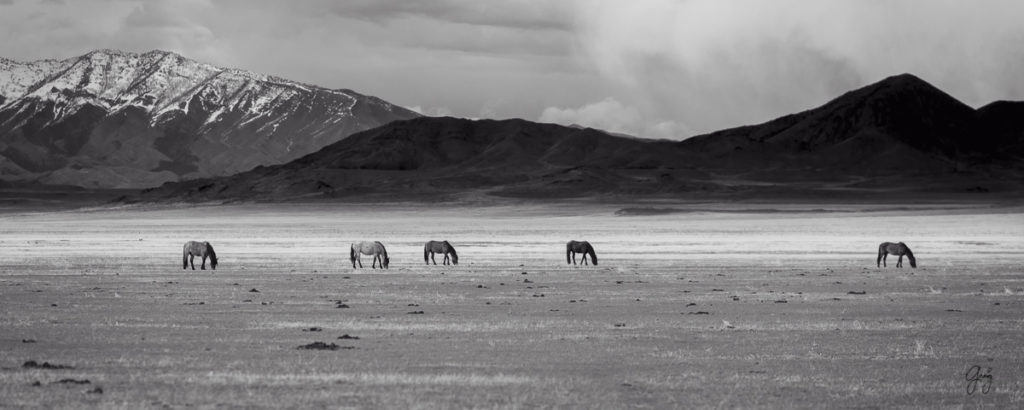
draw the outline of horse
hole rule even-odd
[[[211,244],[208,242],[189,241],[184,244],[183,251],[183,269],[187,269],[191,262],[192,270],[195,270],[194,263],[194,256],[201,256],[201,269],[205,271],[205,263],[208,256],[211,263],[211,267],[214,271],[218,263],[216,254]]]
[[[352,243],[350,249],[350,258],[355,269],[357,261],[360,269],[362,266],[360,256],[361,254],[372,255],[374,256],[372,267],[372,270],[376,268],[377,261],[380,260],[381,265],[381,269],[388,269],[389,263],[389,258],[386,250],[383,244],[378,241],[371,242],[367,241]]]
[[[567,264],[570,263],[570,254],[571,256],[571,263],[576,266],[576,253],[580,253],[583,254],[581,264],[587,264],[587,255],[589,254],[594,265],[598,266],[598,260],[595,251],[589,242],[585,241],[569,241],[566,245],[566,252]]]
[[[911,250],[902,242],[896,243],[884,242],[879,245],[878,251],[878,255],[876,263],[880,267],[886,266],[885,263],[888,254],[898,255],[899,257],[896,267],[901,268],[903,256],[906,255],[912,268],[916,268],[916,260]]]
[[[434,260],[434,253],[440,253],[444,254],[443,265],[449,265],[449,253],[451,256],[451,263],[458,266],[458,256],[454,247],[447,241],[427,241],[424,246],[424,257],[425,263],[429,265],[432,260],[435,266],[436,264],[436,260]]]

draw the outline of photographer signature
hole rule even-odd
[[[965,376],[967,383],[966,391],[969,396],[975,393],[980,385],[982,394],[988,394],[991,390],[993,379],[991,372],[993,368],[987,368],[983,369],[981,366],[975,365],[968,369]]]

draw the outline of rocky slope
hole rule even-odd
[[[187,59],[174,53],[155,51],[139,54],[102,49],[71,59],[22,62],[0,59],[0,179],[97,187],[146,187],[177,180],[228,175],[248,170],[256,166],[283,163],[310,153],[355,133],[394,121],[418,117],[416,113],[371,96],[366,96],[350,90],[333,90],[241,70],[221,68]]]

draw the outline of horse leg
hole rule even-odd
[[[378,259],[378,255],[374,255],[372,262],[371,270],[372,269],[376,269],[376,264]]]
[[[899,268],[902,268],[902,263],[903,255],[901,254],[899,255],[898,256],[898,261],[896,266]]]
[[[584,252],[581,261],[581,265],[589,265],[588,261],[588,257],[587,253]]]
[[[358,262],[359,268],[362,269],[363,267],[363,265],[361,263],[361,258],[360,254],[357,254],[356,258],[356,262]],[[354,266],[355,268],[355,263]]]
[[[205,270],[205,264],[207,257],[205,254],[201,256],[201,270]]]
[[[884,253],[882,257],[882,265],[883,267],[887,267],[887,259],[888,253]]]
[[[450,265],[449,254],[447,253],[445,253],[443,259],[443,264],[446,265]]]
[[[194,263],[194,259],[195,255],[190,253],[189,256],[189,261],[192,270],[195,270]]]
[[[431,261],[432,261],[435,266],[436,266],[435,252],[431,251],[430,254]]]
[[[575,266],[577,265],[576,260],[576,253],[574,252],[572,252],[572,258],[574,267]]]

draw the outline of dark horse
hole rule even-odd
[[[898,255],[899,257],[896,267],[901,268],[903,255],[906,255],[912,268],[916,268],[916,260],[910,249],[902,242],[896,243],[884,242],[879,245],[876,264],[882,266],[886,266],[885,263],[888,254]]]
[[[448,266],[449,262],[449,253],[451,256],[451,263],[458,266],[458,256],[454,247],[447,241],[428,241],[424,246],[424,257],[425,263],[429,265],[432,260],[435,266],[436,264],[436,260],[434,260],[434,253],[441,253],[444,255],[443,264]]]
[[[572,265],[576,265],[576,253],[580,253],[583,254],[581,264],[587,264],[587,255],[589,254],[592,261],[595,266],[598,265],[598,260],[595,251],[589,242],[585,241],[569,241],[566,246],[566,252],[567,264],[571,261]]]
[[[187,269],[190,263],[194,271],[194,256],[201,256],[201,269],[205,271],[205,263],[208,256],[211,263],[211,268],[215,270],[218,262],[216,254],[211,244],[208,242],[189,241],[184,244],[183,251],[183,269]]]
[[[371,242],[367,241],[352,243],[350,250],[350,258],[355,269],[357,261],[360,269],[362,266],[360,256],[361,254],[372,255],[374,256],[373,263],[371,268],[376,268],[376,264],[379,259],[382,269],[387,269],[389,265],[389,258],[386,250],[383,244],[378,241]]]

